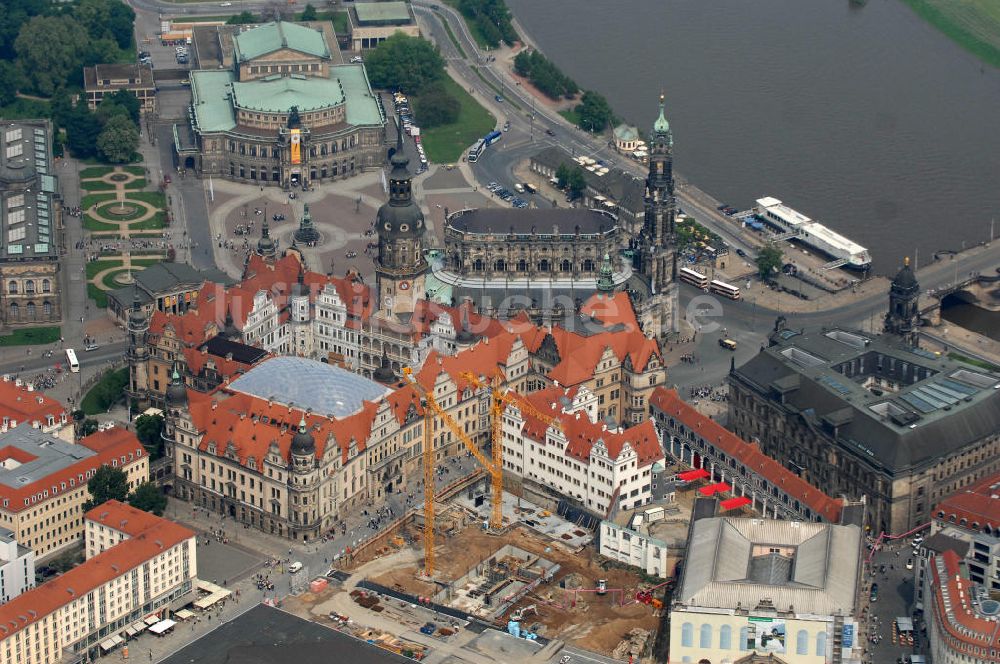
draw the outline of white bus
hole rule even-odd
[[[483,153],[486,146],[484,139],[478,139],[469,151],[467,160],[471,163],[475,163]]]
[[[709,287],[709,280],[707,276],[687,267],[682,267],[679,271],[679,276],[680,280],[693,285],[703,290]]]
[[[733,300],[740,300],[740,288],[718,280],[712,280],[709,286],[709,290],[714,293],[718,294]]]
[[[75,352],[71,347],[66,350],[66,356],[69,369],[71,372],[76,373],[80,371],[80,365]]]

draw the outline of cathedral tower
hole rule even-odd
[[[918,282],[907,257],[904,261],[904,266],[897,274],[891,284],[889,296],[889,310],[885,317],[884,332],[900,336],[904,342],[912,346],[918,345],[918,338],[916,330],[919,324],[918,302],[920,290]]]
[[[391,168],[389,176],[389,201],[380,208],[377,214],[378,251],[375,266],[379,310],[386,315],[410,314],[414,311],[415,302],[424,295],[424,276],[428,266],[423,254],[423,239],[425,228],[423,213],[413,199],[411,176],[407,168],[409,160],[404,153],[401,128],[397,128],[397,147],[390,160]]]
[[[128,339],[128,346],[126,354],[126,359],[129,370],[129,382],[126,392],[127,397],[133,401],[145,400],[148,391],[148,350],[146,334],[149,328],[149,323],[141,302],[139,289],[137,284],[133,283],[133,300],[127,323]]]
[[[649,166],[645,190],[644,222],[637,249],[639,258],[639,272],[648,279],[654,292],[663,291],[675,278],[674,250],[675,246],[675,214],[676,208],[672,167],[672,157],[673,141],[671,129],[664,112],[664,96],[660,95],[659,116],[654,123],[650,139]]]

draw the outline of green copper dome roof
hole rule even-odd
[[[659,115],[653,127],[655,133],[666,133],[670,131],[670,127],[669,123],[665,117],[664,110],[665,97],[661,93],[659,107]]]

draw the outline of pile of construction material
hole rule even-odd
[[[627,637],[618,644],[615,648],[612,655],[614,659],[619,660],[627,659],[630,661],[638,661],[645,649],[647,641],[651,635],[650,631],[639,628],[634,628],[628,632]]]

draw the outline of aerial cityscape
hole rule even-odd
[[[1000,243],[994,240],[1000,204],[1000,16],[993,0],[925,0],[584,2],[572,0],[3,0],[0,24],[0,664],[75,664],[137,660],[168,664],[300,664],[426,661],[432,664],[1000,664]]]

